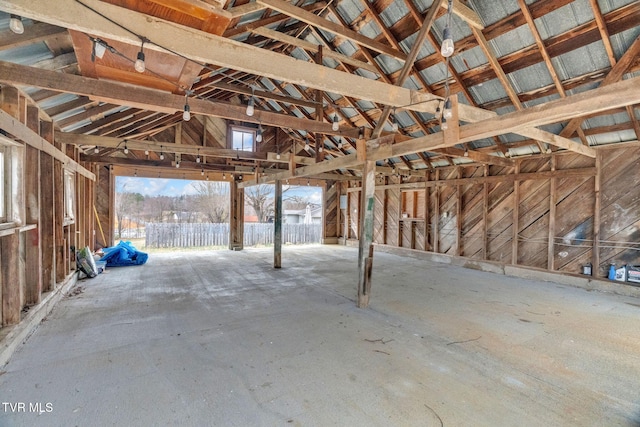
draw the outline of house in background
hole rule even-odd
[[[322,222],[322,206],[315,206],[307,205],[306,209],[296,210],[284,210],[283,223],[290,224],[301,224],[305,223],[310,224],[318,224]]]

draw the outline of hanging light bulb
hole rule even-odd
[[[134,172],[134,177],[137,177],[138,173],[137,175],[137,168]]]
[[[164,156],[163,152],[161,152],[159,158],[161,159],[159,160],[164,160],[165,156]]]
[[[464,157],[468,157],[469,155],[468,150],[469,149],[465,147],[464,153]]]
[[[222,177],[224,181],[226,178],[226,173],[223,172],[223,173]]]
[[[334,115],[332,125],[332,129],[333,131],[337,131],[339,130],[339,126],[338,117],[337,113],[335,114]]]
[[[343,141],[341,137],[339,138],[338,147],[337,145],[338,149],[342,149],[343,147]]]
[[[124,144],[124,148],[123,150],[124,154],[128,154],[129,152],[126,142],[126,140]]]
[[[318,150],[320,153],[323,152],[324,147],[322,146],[325,144],[321,144],[318,149]]]
[[[446,58],[450,57],[454,52],[454,44],[449,26],[447,25],[444,30],[443,35],[443,42],[441,48],[441,55]]]
[[[187,103],[185,103],[183,113],[183,120],[185,121],[189,121],[191,117],[190,108],[189,104]]]
[[[10,30],[16,34],[23,34],[24,32],[24,27],[22,19],[22,17],[14,14],[10,14],[10,20],[9,24]]]
[[[280,153],[277,153],[276,155],[276,159],[279,160],[281,159],[281,157]]]
[[[262,142],[263,138],[263,130],[261,125],[260,125],[257,131],[256,140],[258,143]]]
[[[198,151],[196,159],[196,163],[200,163],[201,161],[201,159],[199,153],[199,148]]]
[[[444,104],[443,117],[447,119],[453,118],[452,117],[452,104],[450,98],[447,98]]]
[[[94,148],[94,153],[97,154],[99,153],[99,148],[100,147],[96,146]]]
[[[255,102],[253,96],[251,96],[248,103],[246,110],[246,115],[251,116],[253,116],[255,108],[254,107]]]
[[[443,117],[441,121],[441,126],[442,130],[444,130],[448,129],[448,124],[446,118]]]
[[[145,156],[149,156],[149,150],[147,149],[146,148],[144,152]]]
[[[396,133],[399,129],[399,126],[397,121],[395,111],[395,107],[394,110],[392,118],[392,132]]]
[[[144,73],[146,68],[145,63],[145,55],[143,51],[144,39],[141,44],[141,48],[137,55],[137,58],[134,65],[134,69],[138,72],[140,73]]]
[[[177,169],[180,168],[180,161],[176,161],[176,167]]]
[[[310,145],[309,147],[309,142],[308,138],[305,138],[305,142],[304,149],[305,151],[309,151]]]
[[[205,173],[203,167],[201,170],[201,176],[204,176]]]

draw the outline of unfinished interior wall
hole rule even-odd
[[[542,157],[516,159],[513,167],[476,165],[447,167],[424,173],[426,178],[406,177],[378,177],[375,202],[374,239],[376,243],[446,254],[570,273],[580,273],[584,264],[593,263],[595,276],[606,277],[610,264],[640,264],[639,238],[640,234],[640,198],[635,190],[640,183],[640,172],[636,165],[640,150],[635,144],[622,147],[600,147],[596,159],[569,153],[556,153]],[[351,207],[359,199],[360,188],[352,185],[347,189]],[[358,216],[351,212],[351,228],[357,229]]]
[[[0,183],[4,188],[5,197],[2,201],[8,208],[8,213],[0,222],[0,247],[1,327],[20,323],[23,308],[39,303],[45,293],[54,289],[75,271],[75,250],[81,245],[93,247],[93,223],[91,219],[93,204],[93,174],[78,163],[79,153],[77,148],[55,142],[53,122],[16,87],[4,86],[0,90],[0,128],[11,171]]]

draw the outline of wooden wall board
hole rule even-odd
[[[373,242],[380,244],[385,244],[387,210],[386,212],[386,199],[385,190],[376,190],[374,194],[375,205],[374,212],[374,227]]]
[[[482,225],[484,213],[484,185],[478,183],[477,185],[461,186],[462,190],[462,205],[463,213],[461,226],[462,228],[461,254],[463,256],[475,258],[478,254],[482,255],[483,242],[484,236],[482,232]]]
[[[327,181],[324,192],[324,238],[337,238],[338,236],[339,206],[338,185],[335,181]]]
[[[573,273],[580,273],[580,266],[590,261],[592,257],[591,251],[593,242],[594,188],[594,178],[580,180],[576,178],[572,180],[566,180],[558,191],[563,193],[562,199],[558,201],[556,216],[556,238],[555,265],[557,270],[562,270]],[[575,191],[567,191],[572,186]]]
[[[400,207],[400,192],[394,189],[389,189],[385,191],[387,199],[387,206],[386,204],[387,212],[386,227],[387,231],[386,236],[386,244],[396,245],[399,240],[400,227],[399,220],[401,214]]]
[[[349,195],[349,211],[348,215],[349,221],[349,238],[358,238],[358,224],[360,200],[360,192],[350,192]]]

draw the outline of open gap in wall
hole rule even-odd
[[[282,228],[284,244],[298,244],[321,243],[322,239],[323,207],[322,188],[308,185],[292,185],[284,184],[283,189],[283,207]],[[274,185],[264,184],[245,188],[244,234],[244,246],[269,246],[273,244],[274,232],[273,226],[274,220],[275,192]]]
[[[229,182],[155,178],[127,177],[116,177],[116,201],[115,205],[116,217],[114,234],[116,239],[130,240],[138,247],[143,247],[147,250],[155,248],[196,248],[219,249],[226,248],[228,244],[229,226]]]

